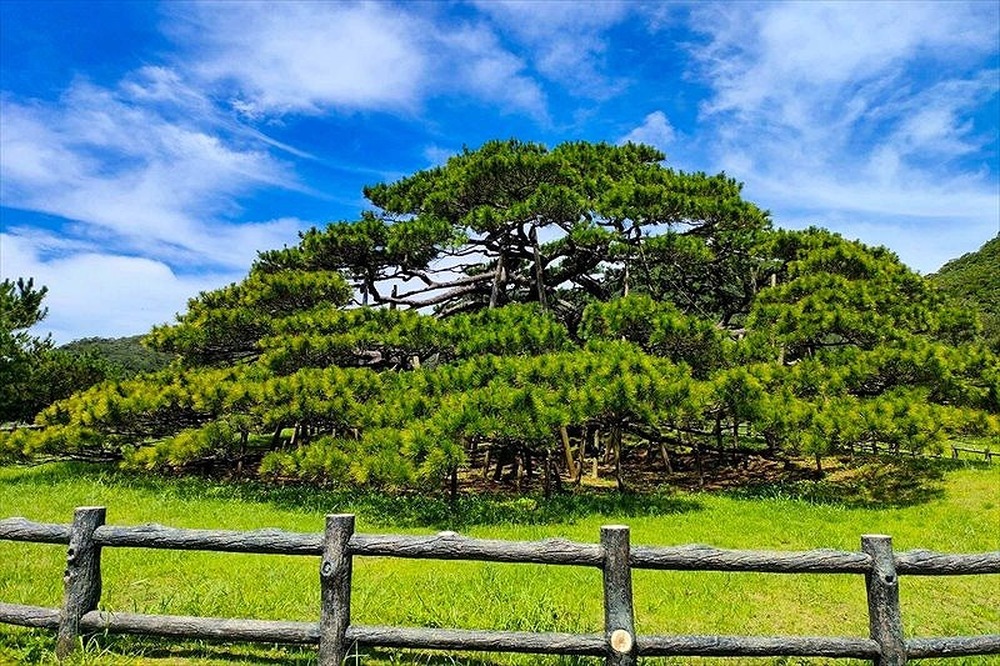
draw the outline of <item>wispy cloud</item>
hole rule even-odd
[[[996,64],[1000,11],[993,3],[811,3],[765,5],[703,5],[694,12],[691,23],[708,38],[693,50],[699,74],[715,91],[703,105],[701,127],[713,137],[714,163],[746,180],[750,194],[775,210],[779,224],[786,219],[805,220],[813,212],[817,223],[829,222],[846,233],[863,231],[868,242],[891,242],[899,229],[922,237],[922,247],[901,251],[902,259],[927,272],[960,251],[971,250],[995,233],[998,217],[997,176],[977,168],[975,159],[996,150],[995,118],[984,128],[973,120],[986,111],[1000,88]],[[942,220],[959,222],[971,233],[955,236]],[[888,215],[881,227],[869,223]]]
[[[251,119],[293,113],[310,115],[369,110],[416,114],[428,98],[444,94],[462,94],[542,117],[545,113],[545,100],[540,86],[524,73],[525,63],[500,45],[493,31],[480,23],[452,21],[446,23],[418,4],[288,2],[273,4],[200,3],[173,6],[169,30],[181,47],[192,71],[210,86],[227,94],[234,109]]]
[[[564,87],[576,96],[601,100],[609,98],[622,91],[628,84],[627,76],[609,74],[604,63],[609,44],[605,31],[627,18],[633,6],[623,1],[588,2],[582,5],[574,2],[540,2],[529,0],[479,0],[475,4],[479,10],[489,16],[506,34],[510,35],[525,48],[532,65],[542,76]]]
[[[354,108],[403,108],[412,105],[427,77],[430,64],[419,44],[420,28],[388,4],[340,4],[285,2],[276,4],[240,3],[198,3],[171,8],[173,35],[188,47],[195,72],[215,84],[229,84],[241,110],[248,113],[300,112],[315,113],[331,107]]]
[[[201,129],[187,117],[182,122],[169,116],[193,109],[191,102],[165,111],[148,100],[176,102],[184,88],[170,85],[162,70],[155,70],[148,79],[133,78],[115,89],[106,89],[78,80],[55,104],[5,100],[0,141],[0,194],[5,206],[41,212],[77,222],[79,232],[110,241],[113,248],[176,261],[194,258],[201,262],[228,265],[245,264],[252,252],[234,250],[235,242],[252,236],[271,241],[295,235],[296,226],[285,221],[228,228],[213,228],[212,223],[231,217],[240,210],[236,196],[258,186],[297,187],[294,175],[259,145],[240,145],[240,140],[228,143],[216,134]]]
[[[42,251],[54,244],[66,249],[63,239],[0,234],[0,263],[3,267],[3,276],[34,276],[36,283],[50,287],[44,302],[50,313],[40,327],[51,334],[57,343],[65,343],[80,336],[81,332],[91,336],[114,337],[148,332],[151,323],[166,323],[173,319],[174,314],[183,310],[187,299],[206,289],[241,278],[242,271],[216,272],[191,276],[179,275],[164,263],[148,258],[118,255],[92,250],[44,258]]]

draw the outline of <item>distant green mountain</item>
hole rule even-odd
[[[937,273],[927,276],[935,285],[950,296],[970,308],[978,310],[982,315],[985,336],[995,350],[1000,351],[1000,235],[984,244],[979,250],[964,255],[945,264]]]
[[[126,376],[163,369],[174,359],[172,355],[150,350],[141,344],[142,334],[119,338],[108,338],[92,337],[75,340],[59,348],[70,354],[82,356],[87,355],[94,356],[106,362],[119,373]]]

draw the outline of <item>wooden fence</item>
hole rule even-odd
[[[975,449],[953,446],[951,447],[952,453],[952,459],[959,459],[959,452],[966,452],[972,454],[984,456],[984,460],[987,462],[992,462],[993,455],[999,455],[988,448],[984,449]]]
[[[354,647],[371,647],[603,656],[609,666],[633,666],[641,656],[810,656],[869,659],[878,666],[897,666],[917,658],[1000,654],[1000,635],[903,639],[899,599],[899,575],[1000,574],[1000,551],[967,555],[952,555],[920,550],[894,554],[890,536],[862,535],[860,552],[817,550],[798,552],[724,550],[704,546],[631,547],[628,526],[602,526],[599,545],[558,540],[520,542],[474,539],[447,532],[434,536],[371,535],[354,533],[354,515],[327,515],[324,534],[292,533],[269,529],[245,532],[170,528],[156,525],[125,527],[105,525],[105,507],[76,508],[72,525],[37,523],[21,518],[0,519],[0,539],[39,543],[68,544],[63,605],[58,609],[0,602],[0,622],[56,630],[58,657],[65,658],[78,646],[80,634],[106,632],[185,638],[318,645],[321,666],[339,666]],[[580,634],[360,626],[351,624],[352,559],[359,556],[414,558],[590,566],[602,569],[605,621],[603,634]],[[742,572],[863,574],[867,591],[870,637],[635,635],[631,569],[685,570]],[[122,613],[96,610],[101,596],[101,550],[107,546],[320,556],[320,622],[273,621]]]
[[[851,453],[868,453],[877,454],[881,453],[898,456],[943,459],[945,453],[928,453],[921,451],[893,448],[885,444],[872,443],[861,445],[847,445],[846,449]],[[992,462],[994,456],[1000,457],[1000,453],[996,452],[989,448],[979,449],[950,445],[950,453],[952,460],[958,460],[961,452],[972,454],[976,456],[983,456],[983,460],[988,463]]]

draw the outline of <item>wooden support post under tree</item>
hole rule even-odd
[[[611,449],[613,452],[613,459],[615,470],[616,485],[619,492],[624,492],[626,488],[622,466],[622,441],[623,433],[622,426],[619,424],[612,427],[611,432]]]
[[[68,656],[76,649],[80,633],[80,621],[84,614],[97,608],[100,599],[102,586],[100,561],[101,547],[94,542],[94,531],[106,521],[106,507],[80,507],[75,510],[67,553],[67,564],[64,576],[64,597],[59,619],[56,655],[61,660]]]
[[[567,427],[562,424],[559,428],[560,435],[564,449],[565,458],[566,458],[567,473],[571,478],[575,478],[577,474],[569,435]],[[582,441],[580,446],[583,446]]]
[[[872,557],[873,570],[865,574],[871,638],[879,644],[881,655],[875,662],[875,666],[905,666],[907,659],[902,627],[899,598],[899,580],[896,570],[891,537],[884,535],[863,535],[861,541],[862,551]]]
[[[632,586],[630,560],[630,535],[628,526],[611,525],[601,527],[601,546],[603,554],[603,579],[605,622],[605,635],[609,645],[606,666],[635,666],[637,662],[636,653]]]
[[[320,666],[341,666],[347,654],[346,632],[350,622],[351,587],[352,581],[352,556],[349,550],[349,542],[354,532],[355,518],[353,514],[327,514],[320,575],[321,591],[321,602],[319,656],[318,662]]]

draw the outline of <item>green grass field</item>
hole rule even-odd
[[[373,494],[354,495],[300,487],[269,489],[254,485],[124,475],[99,467],[60,463],[27,468],[0,468],[0,517],[24,516],[37,521],[69,523],[74,506],[106,505],[109,524],[159,523],[179,527],[321,531],[325,512],[356,512],[359,532],[430,533],[447,527],[472,536],[524,540],[560,537],[595,543],[602,523],[630,524],[633,544],[666,545],[701,543],[720,547],[787,550],[826,548],[858,550],[861,533],[891,534],[897,550],[924,548],[954,553],[1000,550],[1000,466],[940,464],[948,469],[930,490],[899,495],[907,500],[890,507],[871,501],[836,501],[829,485],[819,494],[803,486],[761,488],[736,494],[674,493],[618,497],[615,493],[561,496],[549,502],[540,498],[466,497],[455,507],[434,499]],[[364,624],[581,632],[602,630],[600,572],[590,568],[356,558],[352,621]],[[860,575],[783,575],[635,571],[633,576],[638,633],[867,635],[864,583]],[[116,549],[104,550],[102,608],[117,611],[315,621],[318,607],[318,558]],[[901,583],[903,622],[907,637],[1000,633],[1000,576],[904,578]],[[225,645],[127,637],[98,637],[74,660],[78,664],[271,664],[315,662],[315,651],[269,646]],[[0,542],[0,601],[58,607],[61,599],[63,546]],[[601,660],[512,656],[374,652],[347,661],[352,664],[599,664]],[[49,632],[0,625],[0,663],[50,663],[55,642]],[[850,664],[844,660],[739,660],[647,659],[646,664]],[[919,662],[952,666],[1000,663],[996,658],[968,658]]]

